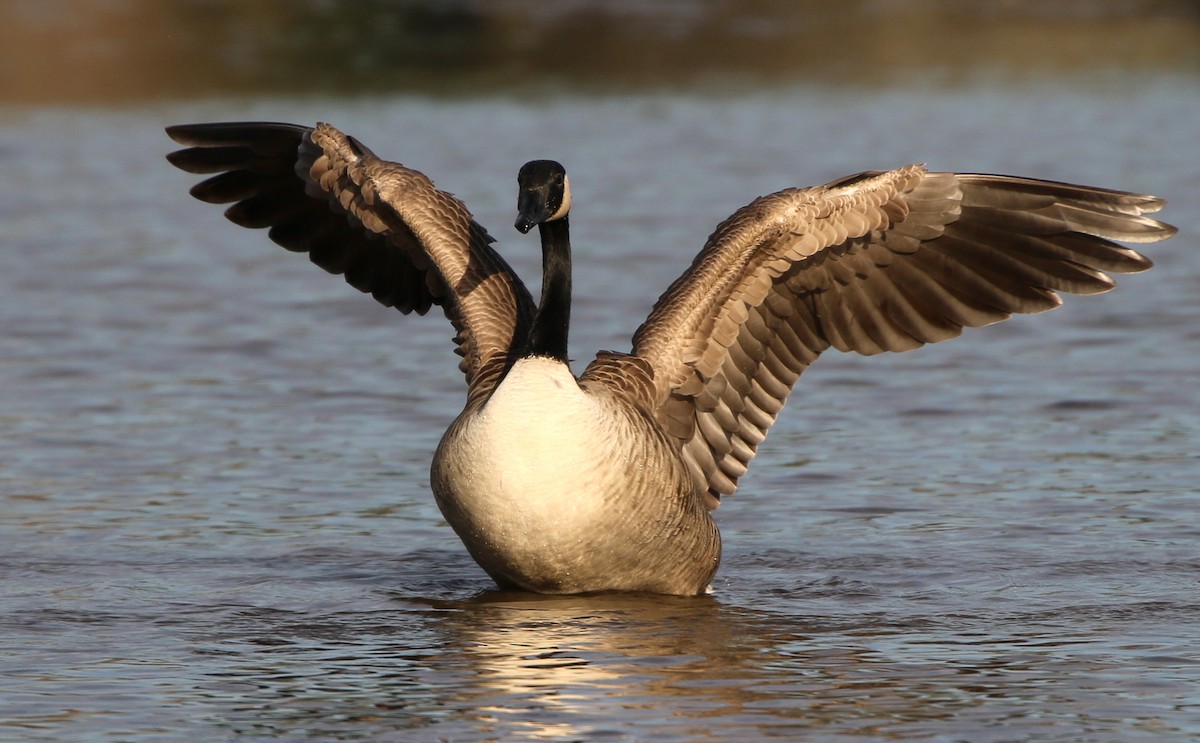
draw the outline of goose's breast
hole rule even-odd
[[[621,472],[611,457],[616,432],[605,417],[601,404],[581,390],[566,365],[546,359],[526,359],[517,363],[485,405],[463,415],[445,435],[434,462],[434,487],[444,511],[453,524],[456,517],[472,522],[472,531],[506,540],[552,527],[560,534],[595,522]]]
[[[432,474],[434,491],[443,514],[481,565],[496,577],[527,587],[548,590],[569,590],[618,576],[656,551],[670,551],[670,542],[691,525],[700,527],[710,542],[708,515],[699,513],[682,465],[645,418],[608,397],[594,397],[581,389],[565,365],[542,358],[519,361],[484,406],[465,412],[445,434],[435,459]]]

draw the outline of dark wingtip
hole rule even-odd
[[[176,143],[188,146],[195,146],[203,144],[208,138],[203,136],[204,130],[213,127],[213,124],[200,124],[193,123],[189,124],[176,124],[165,127],[166,134]]]
[[[301,137],[312,129],[305,126],[276,122],[211,122],[172,125],[165,127],[166,134],[177,143],[190,147],[247,146],[263,152],[281,153],[297,146]]]

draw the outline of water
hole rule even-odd
[[[1192,77],[1134,76],[1118,84],[854,91],[801,86],[724,94],[432,99],[415,96],[286,98],[0,110],[0,215],[6,259],[0,277],[0,740],[711,740],[1167,741],[1200,735],[1200,496],[1200,400],[1197,395],[1200,196],[1194,137],[1200,102]],[[1010,172],[1154,192],[1172,200],[1165,217],[1183,229],[1174,241],[1146,247],[1158,265],[1103,297],[1073,298],[1049,315],[1014,320],[917,353],[867,359],[829,354],[807,373],[740,489],[718,512],[727,551],[711,597],[541,597],[496,592],[439,517],[426,481],[432,447],[463,401],[448,324],[439,317],[402,318],[185,195],[193,180],[164,163],[166,123],[240,118],[329,120],[465,198],[524,276],[537,276],[536,242],[511,231],[515,170],[528,157],[557,156],[572,172],[577,271],[573,348],[581,367],[596,348],[627,348],[629,334],[720,218],[758,194],[876,167],[926,160],[934,168]]]

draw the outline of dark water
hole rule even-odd
[[[1164,741],[1200,736],[1200,394],[1200,250],[1200,184],[1195,137],[1200,105],[1195,77],[1137,74],[1101,85],[1050,82],[976,89],[917,86],[848,92],[796,85],[714,96],[665,93],[439,100],[413,95],[226,100],[100,108],[0,108],[0,504],[0,740],[715,740]],[[524,275],[537,275],[535,242],[510,232],[515,168],[529,157],[558,156],[572,172],[577,265],[574,352],[583,364],[597,347],[628,348],[628,335],[720,218],[762,192],[916,160],[940,169],[1010,172],[1153,192],[1172,200],[1165,216],[1183,229],[1175,240],[1146,248],[1158,266],[1101,297],[1070,298],[1062,309],[967,334],[963,339],[892,358],[825,357],[806,375],[739,492],[718,511],[728,551],[710,598],[621,597],[550,598],[495,593],[435,511],[426,480],[432,447],[463,401],[447,323],[439,318],[402,318],[185,196],[192,179],[166,166],[166,123],[235,118],[333,121],[382,153],[424,170],[467,201]]]

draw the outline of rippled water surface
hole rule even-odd
[[[1200,249],[1200,199],[1195,136],[1200,104],[1193,78],[1144,77],[1099,87],[1048,84],[984,90],[840,92],[796,87],[717,96],[640,94],[627,97],[266,99],[93,108],[0,108],[0,579],[0,738],[18,740],[726,740],[1164,741],[1200,736],[1200,394]],[[165,123],[233,118],[333,121],[384,154],[424,170],[467,201],[523,275],[537,278],[537,243],[511,231],[515,170],[526,158],[556,156],[573,172],[577,294],[572,346],[581,366],[596,348],[619,347],[720,218],[762,192],[916,160],[944,169],[1010,172],[1153,192],[1172,200],[1165,217],[1183,228],[1176,240],[1146,248],[1158,266],[1101,297],[1070,298],[1061,310],[973,332],[947,344],[882,359],[828,355],[805,376],[738,493],[718,511],[727,553],[710,598],[618,596],[553,598],[497,593],[439,517],[427,484],[428,459],[464,396],[444,319],[400,317],[185,195],[193,179],[166,166]]]

